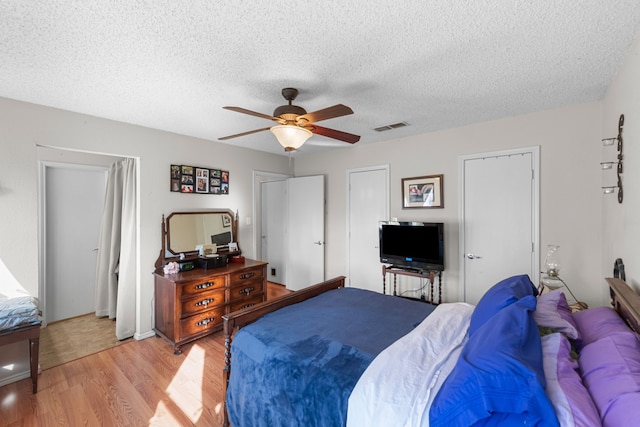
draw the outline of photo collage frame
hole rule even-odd
[[[171,165],[170,192],[205,194],[229,194],[229,171],[195,166],[183,165]]]

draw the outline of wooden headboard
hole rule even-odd
[[[635,332],[640,333],[640,297],[626,282],[619,278],[605,278],[606,281],[609,286],[612,306]]]

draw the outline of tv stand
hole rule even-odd
[[[393,274],[393,295],[397,297],[397,275],[401,275],[421,278],[429,280],[430,299],[427,301],[424,294],[420,296],[419,300],[436,304],[434,297],[435,279],[437,279],[437,290],[438,304],[442,304],[442,292],[441,271],[435,270],[426,270],[410,267],[392,265],[388,266],[383,264],[382,268],[383,282],[383,294],[386,294],[386,278],[387,274]]]

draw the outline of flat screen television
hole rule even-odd
[[[411,268],[421,270],[431,270],[444,271],[444,223],[381,221],[379,225],[379,236],[380,262],[404,268]]]

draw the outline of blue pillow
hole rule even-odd
[[[503,308],[512,304],[522,298],[530,295],[537,296],[537,290],[531,281],[528,275],[519,275],[510,277],[499,282],[492,287],[485,293],[476,306],[470,320],[469,333],[471,335],[488,320]]]
[[[532,425],[559,426],[554,409],[545,392],[546,385],[543,368],[541,342],[537,325],[531,316],[537,302],[532,294],[524,297],[502,309],[481,326],[465,345],[455,366],[436,396],[430,409],[430,423],[432,427],[512,425]]]

